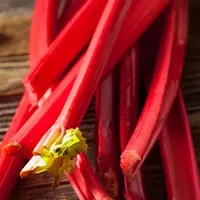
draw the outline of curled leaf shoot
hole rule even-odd
[[[20,173],[20,175],[23,179],[31,174],[36,174],[41,173],[47,171],[51,173],[54,177],[53,189],[54,188],[56,188],[59,184],[61,175],[62,175],[64,171],[71,173],[75,167],[76,161],[76,157],[79,153],[83,153],[87,151],[87,147],[86,140],[82,135],[81,131],[78,128],[74,129],[70,129],[66,130],[64,136],[62,133],[62,139],[57,133],[57,137],[54,137],[54,141],[50,140],[49,140],[51,144],[49,145],[45,145],[38,154],[39,155],[34,155],[22,170]],[[48,139],[43,143],[47,144],[46,141],[50,138],[46,138]]]

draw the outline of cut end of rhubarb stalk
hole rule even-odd
[[[127,180],[130,181],[134,178],[135,175],[134,170],[134,169],[136,165],[141,159],[140,155],[134,150],[128,150],[124,152],[121,156],[121,163],[120,165],[122,169],[124,176],[126,176]]]
[[[76,157],[79,153],[87,151],[87,147],[86,140],[82,135],[82,134],[78,128],[74,129],[70,129],[66,130],[65,135],[64,134],[61,140],[60,137],[55,137],[55,141],[53,143],[49,140],[51,143],[51,145],[44,146],[46,147],[42,149],[39,155],[34,155],[22,170],[20,174],[21,177],[26,177],[31,174],[36,174],[41,173],[47,171],[51,173],[54,177],[53,189],[54,188],[55,188],[59,185],[60,179],[61,176],[64,171],[66,171],[70,174],[72,172],[75,166],[76,161]]]
[[[2,152],[4,156],[5,155],[15,155],[22,151],[22,149],[23,149],[21,145],[17,143],[10,143],[8,144],[4,147]]]
[[[112,198],[108,197],[107,197],[102,200],[114,200]]]
[[[32,174],[35,171],[37,171],[37,168],[44,166],[44,162],[41,158],[40,156],[33,156],[30,161],[26,164],[24,168],[21,170],[20,175],[21,178],[25,178]]]
[[[100,158],[98,160],[98,164],[101,171],[100,170],[101,180],[102,184],[103,184],[106,191],[113,199],[118,199],[118,186],[116,176],[113,172],[111,168],[112,167],[109,167],[107,163]]]
[[[116,177],[111,168],[109,168],[109,170],[105,173],[103,175],[103,181],[102,181],[105,188],[108,193],[111,194],[112,198],[114,199],[118,199],[118,186],[117,182]]]

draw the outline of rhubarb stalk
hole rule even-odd
[[[177,90],[179,85],[180,78],[183,62],[185,41],[186,41],[187,34],[181,31],[175,31],[175,23],[177,26],[177,30],[180,30],[179,27],[187,26],[182,15],[177,15],[177,12],[181,12],[181,10],[177,10],[177,6],[174,1],[166,11],[166,27],[165,27],[162,35],[160,48],[154,73],[153,78],[148,96],[137,126],[133,134],[131,139],[121,157],[121,166],[123,170],[124,174],[127,178],[132,179],[146,157],[159,135],[159,133],[168,114],[173,101],[176,95]],[[182,58],[177,60],[177,56],[178,57]],[[177,19],[179,23],[176,23]],[[176,41],[174,44],[174,40]]]
[[[75,57],[77,54],[90,40],[97,23],[102,10],[105,4],[105,0],[98,1],[94,0],[88,0],[83,6],[78,13],[74,16],[70,22],[61,32],[57,38],[51,46],[50,46],[49,50],[38,65],[36,69],[28,74],[24,81],[26,87],[29,92],[31,98],[33,103],[38,101],[38,100],[50,85],[59,78],[69,64]],[[122,42],[120,48],[126,48],[134,42],[145,30],[166,6],[170,0],[156,0],[150,3],[145,0],[134,2],[134,4],[130,10],[134,10],[134,12],[129,11],[126,18],[125,22],[119,35],[118,38],[124,37],[126,42]],[[80,32],[79,29],[85,25],[82,24],[87,24],[87,28],[81,29],[82,34],[77,36]],[[116,51],[116,55],[113,54],[113,56],[120,57],[121,51]],[[46,69],[48,72],[48,76],[44,82],[42,77],[46,75]],[[129,36],[134,28],[134,38]],[[55,65],[57,70],[48,70],[49,68],[52,69]],[[68,51],[66,47],[70,49]],[[123,31],[126,29],[128,31]]]
[[[33,15],[32,20],[30,35],[29,53],[30,63],[32,69],[33,71],[36,67],[42,56],[44,56],[47,51],[48,48],[54,39],[57,33],[58,15],[58,9],[60,4],[60,0],[47,0],[39,1],[41,0],[36,0],[35,3]]]
[[[16,150],[15,147],[19,145],[23,146],[25,153],[31,154],[32,151],[37,143],[38,143],[42,136],[55,121],[59,114],[68,96],[75,79],[80,69],[84,56],[83,56],[72,68],[58,86],[52,94],[50,98],[44,103],[24,125],[19,131],[9,144],[4,149],[4,153],[13,152],[13,154]],[[117,42],[109,59],[105,70],[103,73],[101,80],[103,80],[113,68],[113,67],[120,59],[123,55],[131,46],[152,22],[165,7],[169,0],[163,1],[157,0],[159,1],[153,1],[149,6],[148,2],[144,5],[145,1],[135,1],[133,6],[131,7],[131,11],[129,11],[121,31],[118,37]],[[136,20],[133,27],[133,22],[136,17],[137,21]],[[30,136],[33,140],[29,141]],[[143,11],[145,7],[145,13]],[[154,9],[158,7],[160,9]],[[130,34],[125,34],[128,32]]]
[[[187,117],[186,109],[184,103],[183,97],[181,93],[181,89],[179,89],[178,94],[176,98],[161,134],[159,141],[160,144],[161,154],[164,166],[164,170],[166,179],[166,183],[168,194],[168,199],[187,200],[193,199],[195,200],[200,199],[199,180],[198,170],[196,160],[191,134]],[[187,26],[186,24],[188,20],[188,0],[178,0],[177,3],[177,11],[178,19],[184,20],[184,23],[177,27],[180,34],[187,33]],[[182,63],[183,58],[179,57]],[[181,22],[177,20],[177,25]],[[185,47],[184,45],[182,51],[184,51]],[[176,43],[173,45],[176,46]]]
[[[81,121],[98,83],[109,56],[111,52],[124,19],[132,3],[131,0],[124,2],[116,0],[109,0],[98,25],[90,45],[87,51],[79,72],[65,105],[54,126],[49,130],[48,135],[41,139],[43,141],[43,145],[38,144],[34,150],[35,156],[39,154],[44,161],[48,171],[51,171],[55,178],[54,184],[57,185],[59,181],[60,173],[63,170],[73,173],[73,163],[78,153],[85,151],[84,139],[81,139],[81,134],[76,131],[77,129],[70,131],[69,127],[75,127],[80,125]],[[80,165],[87,179],[90,180],[91,186],[96,186],[97,188],[99,184],[92,169],[88,163],[87,170],[83,170],[87,164],[87,160],[83,154],[79,154],[77,159],[80,160]],[[91,189],[93,195],[99,199],[107,198],[107,195],[100,186],[99,190]],[[29,172],[28,166],[33,160],[31,159],[21,172],[23,174]],[[41,170],[42,173],[44,167],[39,162],[36,173]]]
[[[131,0],[124,2],[117,0],[109,0],[103,13],[86,54],[77,77],[65,105],[54,126],[49,130],[48,135],[41,139],[43,143],[43,145],[38,144],[34,150],[34,154],[38,154],[45,160],[47,167],[50,163],[49,169],[52,170],[57,163],[57,159],[62,159],[63,163],[61,167],[71,173],[71,166],[68,170],[69,165],[76,157],[78,153],[85,151],[84,143],[81,143],[82,139],[76,135],[70,136],[69,132],[69,128],[79,126],[89,103],[96,88],[109,56],[111,52],[124,19],[132,3]],[[94,186],[98,187],[99,184],[92,169],[89,164],[87,166],[87,159],[85,158],[84,154],[79,154],[77,158],[80,162],[80,168],[84,173],[86,178],[90,181],[91,187]],[[100,186],[99,189],[91,189],[96,199],[104,199],[107,195]],[[55,184],[57,184],[58,177],[56,175],[55,180]],[[28,169],[24,169],[21,173],[26,173]],[[55,155],[52,159],[48,155],[49,151],[49,155]],[[57,171],[52,174],[60,175]],[[66,150],[64,145],[66,140]],[[55,158],[55,162],[50,162]],[[88,170],[83,170],[86,166]],[[80,99],[82,103],[79,103]],[[56,154],[52,153],[55,151]]]
[[[58,28],[58,32],[60,32],[71,19],[78,10],[84,5],[87,0],[68,0],[66,3],[62,13],[59,19]]]
[[[119,199],[119,187],[118,183],[120,183],[120,179],[119,158],[119,136],[117,132],[117,126],[116,128],[117,121],[115,116],[116,106],[116,101],[117,103],[115,91],[117,89],[114,80],[117,78],[115,73],[113,72],[108,75],[100,85],[97,90],[96,95],[96,109],[98,133],[98,143],[97,158],[98,170],[100,175],[100,179],[105,189],[108,193],[114,199]]]
[[[139,115],[139,65],[138,61],[139,57],[139,52],[138,45],[135,45],[125,57],[122,61],[120,67],[120,113],[119,118],[120,116],[120,138],[122,152],[124,150],[127,144],[136,125]],[[142,172],[140,168],[140,171],[136,175],[134,179],[130,181],[124,177],[124,197],[128,200],[135,199],[142,200],[146,199],[144,192],[142,176]]]
[[[171,109],[168,117],[160,135],[159,140],[165,176],[167,191],[167,195],[169,200],[176,199],[180,200],[199,199],[199,189],[198,174],[197,165],[195,159],[195,155],[192,142],[192,138],[187,120],[185,107],[184,105],[183,98],[179,89],[178,95],[175,100]],[[158,52],[158,46],[161,41],[157,39],[160,37],[160,31],[163,27],[163,19],[161,15],[156,23],[146,32],[142,41],[144,44],[142,51],[143,58],[144,62],[143,67],[143,77],[144,77],[147,90],[150,84],[152,76],[154,70],[155,56]],[[182,15],[181,18],[187,24],[187,1],[179,1],[179,4],[182,8],[182,12],[177,12],[177,15]],[[179,31],[187,33],[187,26],[184,25]],[[149,48],[147,51],[146,46],[151,46],[154,45],[154,49],[149,54]],[[175,22],[179,25],[179,20]],[[155,41],[159,42],[155,46]],[[183,50],[185,48],[183,45]],[[183,59],[182,57],[179,58]]]
[[[42,58],[38,64],[37,67],[30,71],[26,77],[24,81],[25,86],[30,95],[30,99],[33,104],[37,103],[39,99],[43,96],[44,92],[51,86],[51,84],[58,80],[66,68],[72,61],[77,55],[80,51],[90,40],[98,22],[106,3],[106,0],[88,0],[66,25],[53,42],[46,53]],[[48,76],[46,76],[47,70],[48,72]],[[56,65],[56,70],[54,69]],[[45,78],[45,82],[44,80],[43,76]]]
[[[36,34],[38,30],[43,29],[44,26],[47,32],[42,32],[42,39],[43,43],[41,46],[41,42],[38,37],[31,37],[31,44],[35,44],[31,46],[31,57],[30,55],[31,63],[30,65],[32,69],[36,66],[34,64],[40,55],[41,51],[41,47],[46,50],[50,39],[53,39],[50,33],[55,32],[55,27],[52,25],[56,18],[55,15],[55,10],[58,0],[55,4],[55,1],[47,1],[37,2],[35,8],[36,11],[33,16],[32,26],[31,33],[32,36]],[[1,192],[0,195],[0,199],[7,199],[18,177],[19,173],[22,168],[24,164],[24,158],[20,158],[5,156],[0,155],[0,188]],[[21,127],[30,117],[34,113],[38,106],[33,106],[29,103],[29,99],[26,91],[22,98],[18,108],[14,116],[10,126],[6,134],[5,135],[0,147],[0,151],[2,151],[3,147],[8,143],[12,136],[14,136]],[[40,23],[38,23],[37,15],[41,14],[42,11],[42,16],[40,15],[41,18]],[[51,17],[55,18],[50,26]],[[43,23],[41,20],[44,20]],[[50,30],[51,28],[51,32],[49,32]]]
[[[161,154],[164,166],[164,170],[166,179],[167,195],[169,200],[176,198],[178,200],[188,200],[192,199],[196,200],[200,199],[199,181],[199,177],[195,154],[192,140],[192,136],[190,131],[186,112],[182,95],[180,91],[179,91],[171,110],[165,125],[161,133],[159,141],[161,150]]]

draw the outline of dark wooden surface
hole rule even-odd
[[[20,100],[23,89],[21,82],[22,79],[27,72],[29,63],[28,60],[28,37],[33,4],[33,0],[0,0],[0,141],[3,137],[4,132],[5,133]],[[193,136],[195,148],[199,163],[200,165],[200,28],[199,24],[200,16],[200,0],[190,0],[190,23],[188,43],[183,75],[182,82],[182,86],[189,119]],[[42,200],[73,200],[77,199],[68,181],[64,175],[60,187],[54,191],[51,187],[52,178],[48,173],[35,176],[33,176],[25,180],[19,179],[9,200],[31,200],[35,199]],[[166,199],[166,195],[163,175],[160,157],[158,153],[158,144],[152,151],[143,167],[145,175],[146,189],[149,199],[155,200],[162,200]],[[86,115],[81,128],[88,140],[89,147],[88,156],[94,167],[95,165],[94,119],[94,107],[92,103]]]

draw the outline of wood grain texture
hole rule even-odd
[[[28,50],[28,43],[30,22],[31,16],[31,12],[29,12],[29,10],[18,9],[20,10],[15,11],[11,11],[8,13],[1,13],[0,16],[0,56],[20,55],[27,54]],[[8,15],[9,13],[10,17],[8,19]]]
[[[0,141],[3,137],[3,135],[6,131],[18,104],[20,100],[23,89],[21,81],[24,76],[27,72],[29,63],[27,54],[28,50],[28,39],[30,22],[33,4],[34,0],[6,0],[0,0],[0,86]],[[190,20],[188,44],[181,86],[182,86],[190,124],[193,136],[195,149],[197,154],[199,167],[200,167],[200,28],[199,24],[200,14],[200,0],[190,0]],[[78,199],[74,193],[66,177],[64,175],[61,184],[62,185],[55,190],[51,189],[52,177],[47,173],[31,177],[24,180],[20,179],[18,180],[15,188],[9,200],[30,200],[34,199],[43,200],[74,200]],[[163,171],[160,158],[158,145],[156,145],[148,157],[143,166],[145,176],[146,190],[150,200],[162,200],[167,199],[166,194]],[[95,137],[94,114],[94,102],[92,102],[88,110],[81,127],[88,141],[89,149],[87,156],[95,168]]]
[[[25,59],[23,60],[19,58],[22,56],[16,57],[11,57],[13,56],[9,57],[6,57],[6,59],[0,59],[0,86],[1,84],[0,91],[0,96],[17,95],[22,94],[23,90],[22,82],[21,82],[23,77],[24,77],[28,70],[28,67],[29,63],[27,59],[27,55],[26,57],[23,56],[21,57]]]

